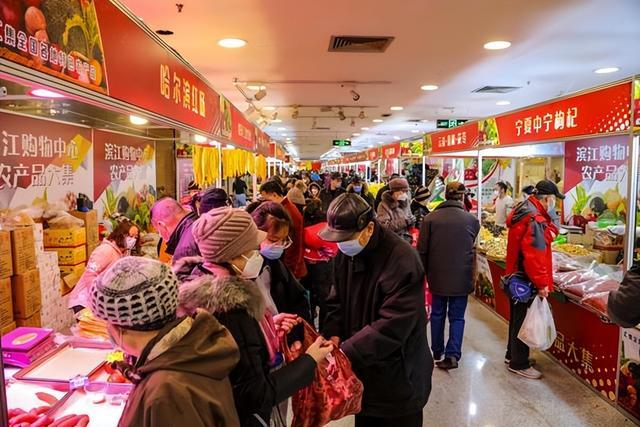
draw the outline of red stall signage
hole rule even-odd
[[[366,152],[360,152],[356,154],[355,159],[356,162],[363,162],[367,161],[368,157],[368,153]]]
[[[468,150],[478,146],[479,138],[478,125],[475,121],[458,127],[431,134],[432,148],[432,153],[439,153],[459,151]]]
[[[504,145],[558,139],[572,137],[627,131],[631,125],[631,83],[627,82],[596,91],[583,94],[504,115],[496,118],[499,144]]]
[[[400,155],[401,148],[400,141],[396,143],[390,144],[382,147],[382,159],[394,159],[399,157]]]
[[[367,151],[367,156],[369,161],[377,161],[380,157],[380,149],[378,148],[372,148]]]
[[[256,150],[257,154],[267,157],[269,156],[270,141],[268,135],[263,132],[258,128],[256,126],[256,133],[257,137],[256,146]]]
[[[232,106],[232,131],[231,138],[236,147],[249,151],[255,151],[255,144],[254,140],[255,134],[255,125],[248,121],[240,111],[236,108]]]

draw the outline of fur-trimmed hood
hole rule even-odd
[[[224,313],[235,310],[244,310],[253,318],[259,321],[263,318],[265,311],[265,304],[264,299],[256,283],[233,275],[223,276],[215,276],[203,266],[204,260],[200,257],[190,257],[179,261],[173,269],[184,269],[186,265],[193,265],[192,274],[179,285],[179,313],[182,315],[194,313],[197,308],[201,308],[213,314]]]

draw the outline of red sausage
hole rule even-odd
[[[10,426],[14,426],[24,422],[28,422],[31,423],[37,420],[37,416],[29,413],[23,413],[25,414],[21,414],[14,417],[9,420],[9,424]]]
[[[16,416],[19,415],[26,413],[23,409],[17,408],[13,409],[10,409],[8,412],[8,418],[11,419]]]
[[[82,417],[78,415],[74,415],[73,417],[69,419],[58,425],[58,427],[75,427],[78,422],[81,418]]]
[[[53,405],[57,403],[58,399],[52,395],[44,392],[37,392],[36,395],[37,398],[42,401],[49,404],[49,405]]]
[[[74,426],[77,427],[86,427],[89,423],[90,419],[88,415],[82,415],[80,419],[76,425]]]
[[[50,427],[58,427],[64,422],[65,422],[70,419],[76,417],[76,415],[75,414],[71,414],[62,417],[58,419],[53,422]]]
[[[31,424],[31,427],[42,427],[49,426],[54,421],[52,417],[47,415],[43,415],[45,416],[40,417],[37,421]]]

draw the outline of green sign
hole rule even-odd
[[[346,139],[341,139],[337,140],[333,140],[333,146],[342,147],[347,147],[351,146],[351,141]]]
[[[465,119],[437,119],[437,128],[442,129],[447,129],[456,127],[461,125],[467,122],[467,120]]]

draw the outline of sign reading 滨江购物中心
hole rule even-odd
[[[467,120],[465,119],[437,119],[436,126],[439,129],[448,129],[456,127],[461,125],[467,122]]]
[[[333,146],[340,147],[347,147],[351,146],[351,141],[347,139],[335,139],[337,140],[333,140]]]

